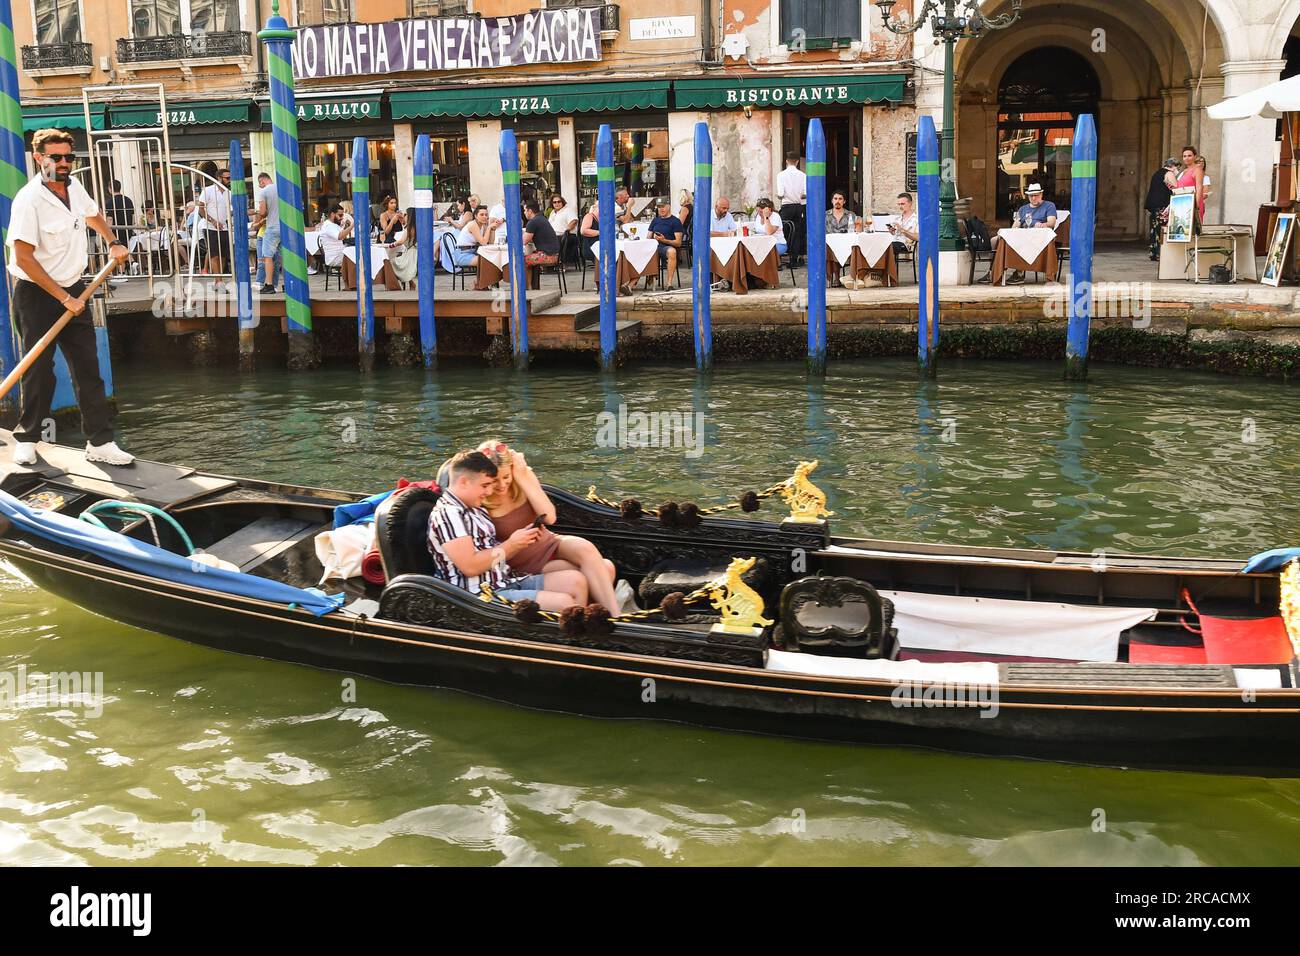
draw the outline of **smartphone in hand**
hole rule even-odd
[[[544,516],[540,515],[532,522],[532,527],[536,529],[543,527],[544,523]]]

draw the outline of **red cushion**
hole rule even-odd
[[[1201,615],[1200,620],[1207,664],[1288,664],[1294,653],[1281,616],[1243,620],[1217,618]]]
[[[1132,642],[1129,646],[1129,663],[1136,664],[1207,664],[1206,649],[1200,646],[1172,646]]]

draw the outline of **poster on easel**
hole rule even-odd
[[[1287,269],[1295,224],[1296,215],[1292,213],[1281,213],[1277,217],[1265,262],[1261,283],[1277,287]]]
[[[1173,194],[1170,199],[1168,222],[1166,234],[1166,242],[1192,242],[1196,212],[1195,192]]]

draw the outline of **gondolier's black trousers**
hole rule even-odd
[[[806,256],[806,204],[783,203],[779,211],[780,216],[783,222],[791,222],[794,226],[788,250],[789,255],[794,258],[801,258]]]
[[[42,423],[49,417],[55,389],[54,346],[60,348],[68,365],[82,418],[82,430],[90,443],[98,445],[114,440],[104,382],[99,371],[96,335],[89,305],[82,314],[73,318],[61,331],[54,344],[43,352],[21,377],[22,400],[19,424],[15,432],[16,441],[36,442],[42,439]],[[64,306],[35,283],[19,279],[14,286],[13,311],[21,335],[23,354],[27,354],[65,311]],[[79,281],[65,290],[75,298],[85,289],[84,283]]]

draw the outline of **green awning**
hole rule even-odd
[[[247,123],[249,115],[249,100],[220,100],[217,101],[168,103],[168,127],[184,127],[201,124]],[[157,103],[112,105],[109,111],[110,126],[114,128],[141,127],[156,127],[161,125],[161,116]]]
[[[372,120],[381,118],[381,102],[382,94],[375,94],[358,97],[342,94],[336,97],[305,98],[301,97],[296,99],[297,114],[299,122],[310,122]],[[262,103],[261,108],[261,119],[264,124],[271,124],[271,109],[269,103]]]
[[[829,105],[874,103],[887,101],[897,103],[903,100],[906,80],[906,74],[858,74],[844,77],[720,77],[696,80],[676,80],[673,84],[676,109],[739,109],[749,106],[762,109],[811,107]]]
[[[526,86],[465,88],[391,93],[390,103],[394,120],[437,116],[461,116],[465,117],[514,116],[631,110],[667,109],[670,81],[539,84]]]
[[[47,128],[72,129],[86,129],[85,116],[82,103],[70,103],[35,106],[23,106],[22,111],[24,133]],[[105,108],[103,104],[90,104],[92,128],[97,130],[105,128]]]

